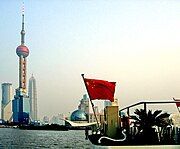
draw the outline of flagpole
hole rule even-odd
[[[177,109],[179,112],[180,114],[180,110],[176,104]],[[173,96],[173,99],[176,103],[176,100]]]
[[[97,124],[98,128],[100,128],[100,126],[95,112],[94,105],[92,102],[91,98],[91,94],[90,96],[87,86],[87,85],[84,79],[84,74],[81,74],[82,77],[86,88],[87,92],[89,96],[92,107],[93,111]]]

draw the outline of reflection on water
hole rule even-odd
[[[46,131],[38,130],[40,131],[34,130],[23,130],[7,128],[0,128],[0,148],[46,148],[67,148],[88,149],[90,148],[90,144],[88,140],[85,140],[85,138],[84,131],[80,130],[60,131]]]

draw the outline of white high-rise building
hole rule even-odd
[[[88,115],[89,115],[89,100],[86,94],[84,94],[82,99],[80,101],[80,105],[79,103],[78,109],[83,111],[84,112]]]
[[[33,75],[32,75],[30,79],[29,80],[29,87],[28,91],[29,91],[28,93],[30,101],[30,119],[33,120],[33,121],[38,119],[37,114],[37,92],[36,85],[36,81]]]
[[[12,117],[12,100],[13,98],[12,85],[11,83],[3,83],[2,86],[2,95],[1,110],[1,118],[6,121],[11,121]]]

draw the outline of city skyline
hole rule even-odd
[[[180,12],[179,14],[180,1],[175,1],[161,0],[148,2],[146,1],[95,1],[82,1],[78,0],[72,1],[60,1],[56,0],[52,2],[46,1],[30,1],[24,0],[25,5],[26,25],[26,30],[27,34],[26,43],[31,51],[28,60],[28,70],[27,78],[30,78],[31,74],[35,74],[38,84],[38,109],[40,118],[46,115],[51,116],[60,113],[66,113],[75,109],[81,96],[87,92],[80,74],[84,73],[88,78],[101,79],[117,82],[115,96],[119,100],[120,108],[138,101],[146,100],[170,100],[174,97],[180,97],[180,81],[179,77],[180,69],[178,66],[180,63],[179,57],[180,53],[179,36],[180,32]],[[21,11],[22,1],[19,0],[10,2],[2,1],[0,6],[1,12],[0,16],[2,20],[0,24],[0,29],[1,38],[0,42],[1,48],[1,54],[0,83],[11,82],[14,90],[18,85],[18,59],[15,53],[15,50],[19,42],[19,32],[21,29]]]

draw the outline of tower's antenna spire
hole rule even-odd
[[[24,45],[25,41],[25,36],[24,23],[24,3],[23,1],[22,10],[22,24],[21,37],[21,45]]]

